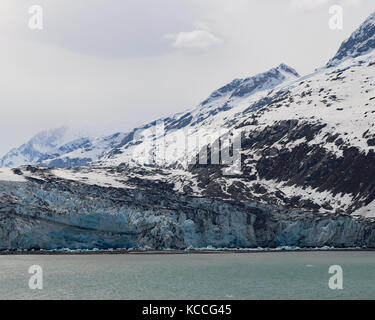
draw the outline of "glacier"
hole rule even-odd
[[[26,181],[0,181],[0,250],[16,250],[21,248],[26,250],[83,249],[108,249],[113,248],[152,249],[156,250],[198,248],[208,247],[217,248],[275,248],[283,246],[294,246],[306,248],[333,246],[338,248],[357,247],[375,248],[375,219],[370,219],[342,214],[323,214],[301,210],[288,210],[284,208],[256,203],[244,203],[186,196],[158,189],[149,190],[124,189],[84,184],[61,179],[38,180],[34,178]]]

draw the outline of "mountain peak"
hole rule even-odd
[[[17,148],[14,148],[0,159],[0,167],[14,167],[26,164],[31,164],[38,163],[54,154],[58,153],[60,147],[72,140],[77,139],[80,137],[78,133],[68,127],[67,126],[41,131],[24,144]]]
[[[285,72],[293,75],[298,78],[299,76],[300,78],[300,76],[295,69],[294,69],[283,63],[281,63],[276,69],[280,72]]]
[[[93,137],[73,129],[65,127],[47,130],[38,133],[27,142],[19,147],[13,149],[0,159],[0,168],[7,167],[16,167],[27,164],[35,164],[52,167],[54,166],[58,167],[81,166],[87,165],[121,142],[125,135],[124,133],[117,133],[107,136]]]
[[[232,97],[242,97],[246,96],[251,95],[257,92],[275,88],[277,86],[286,81],[295,79],[299,78],[299,74],[292,68],[283,63],[278,66],[267,71],[244,79],[235,79],[231,82],[217,90],[213,92],[209,98],[202,103],[203,106],[215,100],[223,97],[229,95]]]
[[[355,58],[363,55],[369,52],[375,48],[375,12],[370,15],[360,27],[355,31],[352,34],[349,38],[343,42],[335,56],[328,62],[327,67],[332,67],[337,65],[347,58]]]

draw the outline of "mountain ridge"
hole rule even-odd
[[[118,164],[128,161],[126,156],[123,162],[115,160],[127,145],[134,143],[134,133],[154,127],[158,121],[164,122],[166,131],[171,131],[199,124],[199,122],[206,124],[219,113],[227,113],[238,103],[239,98],[245,99],[260,92],[270,90],[286,82],[300,78],[299,74],[292,68],[284,64],[278,66],[260,74],[242,79],[235,79],[224,86],[214,91],[209,97],[196,107],[183,112],[151,122],[128,133],[113,133],[111,142],[107,143],[105,141],[111,140],[111,136],[103,138],[81,136],[66,142],[66,146],[60,144],[61,150],[48,146],[50,140],[45,143],[46,152],[40,152],[31,142],[37,138],[38,134],[19,147],[11,150],[0,159],[0,167],[14,167],[25,164],[40,164],[46,166],[52,166],[63,167],[89,165],[93,163]],[[331,68],[337,66],[347,59],[362,56],[371,51],[375,48],[375,11],[353,32],[349,38],[342,43],[335,56],[327,63],[326,67]],[[246,111],[251,112],[267,104],[267,94],[252,102]],[[138,159],[129,163],[142,164]],[[97,144],[100,150],[93,152]]]
[[[62,127],[54,129],[42,131],[38,133],[27,142],[19,147],[11,150],[0,159],[0,168],[15,167],[27,164],[35,165],[37,164],[49,167],[64,167],[89,165],[93,161],[120,142],[123,137],[124,133],[115,133],[109,136],[92,137],[88,135],[80,133],[67,127]]]
[[[119,148],[126,143],[131,141],[133,137],[133,133],[115,133],[109,136],[101,137],[78,136],[74,139],[60,144],[55,141],[59,146],[51,150],[47,150],[43,153],[39,152],[32,147],[32,143],[36,138],[42,134],[49,134],[62,129],[53,129],[48,132],[39,133],[28,141],[25,145],[13,149],[0,159],[0,167],[14,167],[26,164],[38,164],[50,167],[54,166],[59,167],[82,166],[89,165],[98,160],[106,154],[115,154]],[[165,121],[167,131],[187,126],[190,114],[193,113],[200,113],[196,120],[198,121],[205,117],[213,116],[222,111],[227,110],[230,106],[222,104],[222,107],[215,110],[209,104],[229,94],[228,99],[235,98],[242,98],[246,96],[250,96],[260,91],[271,89],[282,83],[295,77],[299,77],[298,73],[292,68],[284,64],[281,64],[277,67],[273,68],[266,72],[242,79],[236,79],[219,89],[213,92],[210,97],[189,112],[181,112],[169,117],[151,122],[142,127],[138,128],[138,130],[146,129],[156,124],[157,121]],[[48,140],[44,143],[47,145],[54,142]],[[97,146],[99,152],[89,152],[94,150]],[[66,133],[68,128],[64,127]],[[207,106],[209,110],[204,110]]]

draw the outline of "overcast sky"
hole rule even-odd
[[[1,0],[0,5],[0,137],[0,155],[23,143],[39,131],[65,125],[104,132],[120,130],[125,131],[133,126],[193,107],[208,96],[212,91],[236,78],[250,76],[267,70],[282,63],[286,63],[297,70],[301,75],[309,73],[322,66],[334,55],[342,41],[350,35],[375,9],[374,0],[119,0]],[[344,6],[344,30],[334,30],[328,28],[329,8],[333,3]],[[31,16],[28,11],[31,5],[41,5],[44,10],[44,30],[31,30],[28,25]]]

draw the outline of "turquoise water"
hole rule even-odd
[[[375,299],[375,252],[275,252],[269,253],[225,254],[163,255],[61,255],[57,256],[37,255],[0,256],[0,299]],[[40,265],[43,270],[43,290],[30,290],[28,284],[30,276],[27,269],[32,265]],[[329,288],[328,281],[331,276],[328,272],[330,265],[340,265],[343,270],[343,290],[334,291]]]

